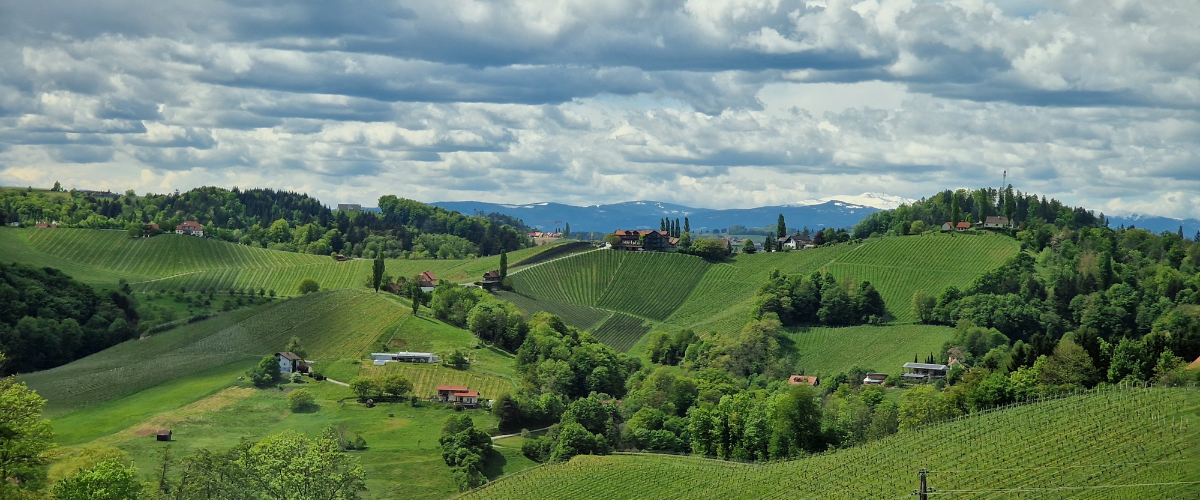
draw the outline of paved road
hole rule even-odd
[[[517,432],[516,434],[510,434],[494,436],[493,435],[491,439],[494,441],[501,439],[520,436],[522,434]],[[547,430],[551,427],[545,427],[545,428],[530,430],[530,432],[537,432]]]

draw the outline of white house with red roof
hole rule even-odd
[[[176,234],[181,235],[204,237],[204,230],[202,225],[195,221],[185,221],[177,226],[176,230]]]

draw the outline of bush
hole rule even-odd
[[[293,383],[303,383],[303,376],[301,373],[297,372],[293,372],[290,377],[290,382]]]
[[[279,363],[274,356],[270,355],[264,357],[256,367],[248,371],[246,375],[256,386],[264,387],[278,382],[281,376]]]
[[[315,398],[307,389],[298,389],[289,393],[287,399],[289,407],[292,411],[302,411],[307,410],[315,406]]]
[[[307,294],[316,292],[320,290],[319,283],[315,279],[311,278],[304,278],[300,283],[298,287],[299,294]]]

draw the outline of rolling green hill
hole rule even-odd
[[[950,285],[965,287],[974,277],[999,265],[1020,250],[1017,241],[993,234],[977,235],[933,235],[870,240],[858,245],[840,245],[803,251],[735,256],[727,262],[714,264],[692,256],[676,254],[608,251],[589,252],[535,265],[511,274],[515,291],[525,297],[513,301],[524,310],[566,311],[565,304],[608,310],[679,328],[692,328],[699,331],[729,332],[739,330],[750,318],[754,295],[775,268],[786,274],[809,274],[820,269],[832,273],[840,279],[869,280],[877,287],[898,323],[912,322],[910,300],[916,290],[937,294]],[[597,325],[595,314],[583,314],[570,324],[582,328],[592,327],[621,346],[630,347],[648,328],[624,317],[611,325]]]
[[[921,469],[929,469],[929,485],[939,494],[962,498],[1083,498],[1176,499],[1200,497],[1200,391],[1194,388],[1108,390],[1003,409],[913,431],[905,431],[868,445],[792,461],[760,465],[664,455],[626,454],[602,457],[579,456],[567,463],[538,467],[503,479],[458,497],[464,499],[536,498],[541,499],[671,498],[752,499],[772,498],[889,499],[911,498]]]
[[[879,326],[860,326],[837,328],[797,328],[787,334],[799,354],[798,366],[805,374],[827,376],[847,371],[856,366],[869,370],[886,373],[898,372],[905,362],[910,362],[915,354],[924,354],[940,352],[943,344],[954,337],[954,328],[930,325],[893,325]]]
[[[75,278],[93,285],[112,285],[123,279],[128,280],[136,292],[175,291],[195,292],[201,289],[224,291],[231,288],[241,290],[273,290],[284,296],[295,295],[298,282],[311,276],[325,289],[356,288],[364,285],[371,270],[371,262],[367,260],[337,262],[328,257],[270,250],[207,239],[166,234],[151,238],[130,238],[126,232],[82,229],[4,229],[0,230],[0,259],[58,268]],[[424,271],[432,271],[441,278],[457,282],[477,280],[486,271],[499,267],[499,256],[456,260],[389,260],[385,268],[394,277],[411,277]],[[527,259],[556,248],[548,245],[515,251],[510,256],[510,261]]]

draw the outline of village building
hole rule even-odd
[[[862,383],[865,385],[882,385],[886,380],[888,376],[887,374],[879,373],[867,373],[864,378]]]
[[[427,271],[422,273],[417,277],[418,285],[423,292],[432,292],[437,285],[438,279],[434,273]]]
[[[303,373],[308,372],[308,366],[301,357],[291,352],[280,352],[274,354],[279,364],[280,368],[280,372],[285,374],[298,372]]]
[[[338,204],[337,210],[342,211],[361,211],[362,209],[361,204]]]
[[[948,365],[924,363],[915,363],[912,362],[903,364],[903,368],[910,371],[901,375],[906,379],[926,381],[932,379],[945,378],[949,370]]]
[[[776,238],[777,248],[781,249],[785,248],[795,250],[811,248],[816,247],[810,237],[799,235],[793,235],[780,238]]]
[[[482,284],[492,284],[497,283],[501,281],[500,272],[499,270],[492,270],[485,273],[483,276]]]
[[[620,248],[631,251],[653,251],[660,252],[674,250],[678,244],[678,238],[670,237],[668,231],[654,230],[617,230],[613,232],[620,240]]]
[[[436,363],[440,360],[436,354],[423,352],[402,352],[392,353],[371,353],[371,358],[376,365],[382,365],[391,362],[422,363]]]
[[[1001,216],[989,216],[984,219],[983,228],[990,229],[1009,228],[1013,226],[1007,217]]]
[[[789,385],[804,385],[812,387],[819,386],[819,378],[815,376],[792,375],[788,381]]]
[[[438,385],[436,388],[438,395],[438,401],[448,403],[456,403],[468,407],[473,407],[478,405],[479,399],[479,392],[470,390],[467,386]]]
[[[959,222],[956,227],[956,231],[962,232],[967,230],[971,228],[971,224],[970,222],[962,221],[964,222]]]
[[[203,227],[197,221],[185,221],[177,226],[175,233],[178,235],[186,235],[191,236],[204,237],[204,232]]]

